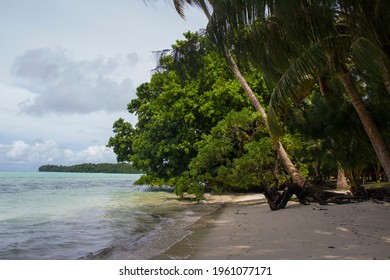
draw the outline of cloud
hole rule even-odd
[[[14,141],[13,145],[11,145],[11,149],[6,153],[6,157],[12,159],[16,159],[21,157],[29,147],[27,144],[22,141]],[[2,146],[5,147],[7,146]]]
[[[49,113],[66,114],[85,114],[97,111],[103,111],[112,112],[125,110],[127,104],[134,96],[134,86],[132,80],[128,78],[131,71],[140,61],[137,54],[130,54],[108,58],[101,56],[91,59],[78,60],[74,59],[70,52],[65,49],[57,47],[53,48],[30,49],[23,54],[15,58],[11,71],[22,87],[36,93],[35,99],[27,99],[20,103],[21,110],[28,114],[41,116]]]
[[[0,144],[0,156],[4,162],[10,163],[13,165],[34,165],[38,166],[43,164],[47,164],[70,165],[80,163],[100,163],[105,162],[112,163],[117,161],[115,155],[111,149],[101,145],[96,145],[90,146],[85,149],[78,151],[73,150],[59,146],[56,142],[52,140],[44,141],[40,140],[30,144],[26,143],[22,140],[12,141],[12,144]]]
[[[137,54],[133,53],[131,54],[127,54],[126,58],[129,65],[133,66],[137,65],[140,60]]]

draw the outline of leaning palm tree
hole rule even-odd
[[[361,37],[357,38],[351,25],[348,21],[350,13],[344,13],[340,10],[339,22],[332,22],[328,26],[329,30],[325,33],[319,33],[317,38],[313,38],[301,53],[299,58],[294,61],[283,75],[274,91],[273,97],[271,99],[271,111],[287,100],[287,96],[307,79],[313,77],[319,69],[327,69],[328,74],[332,79],[340,81],[352,104],[360,118],[361,122],[382,165],[388,178],[390,178],[390,151],[381,133],[370,112],[363,101],[360,92],[364,91],[364,87],[358,87],[355,80],[359,78],[355,73],[368,70],[375,67],[381,61],[378,74],[383,74],[384,78],[387,76],[386,57],[383,52],[380,52],[378,47],[373,44],[367,45],[368,40]],[[371,57],[367,54],[373,54],[370,59],[365,58],[361,50],[365,49],[366,56]],[[296,82],[296,86],[291,86],[288,80]],[[360,67],[369,65],[364,70]],[[371,75],[377,78],[378,75]],[[290,89],[285,86],[289,85]]]
[[[301,195],[302,191],[306,184],[306,181],[292,161],[278,138],[274,138],[274,146],[283,165],[290,177],[294,185],[291,185],[291,189],[283,193],[281,197],[277,196],[273,198],[269,195],[268,197],[271,209],[277,210],[285,207],[289,199],[293,194],[297,195],[301,203],[305,203],[304,199]],[[232,71],[250,100],[252,105],[260,114],[262,118],[264,126],[266,127],[272,137],[269,127],[267,114],[260,102],[242,74],[233,56],[223,40],[218,44],[227,61],[230,66]],[[210,22],[213,18],[211,11],[215,1],[180,0],[173,0],[173,4],[180,16],[185,17],[184,10],[185,5],[190,5],[200,7]]]
[[[358,67],[371,73],[370,78],[375,80],[378,84],[383,82],[389,95],[390,93],[390,20],[390,6],[388,0],[339,0],[339,9],[343,22],[349,29],[348,33],[351,37],[351,49],[353,53],[354,61]]]
[[[363,0],[278,1],[270,0],[257,1],[253,0],[241,1],[226,0],[222,1],[213,1],[213,15],[208,26],[209,32],[220,45],[225,44],[229,40],[234,49],[243,57],[260,66],[271,83],[275,85],[269,108],[269,122],[271,130],[276,131],[276,116],[289,106],[311,93],[315,83],[321,85],[324,77],[341,83],[354,107],[383,167],[388,178],[390,178],[390,151],[373,118],[367,109],[359,91],[364,91],[364,86],[357,87],[356,80],[365,77],[364,73],[370,72],[371,76],[381,79],[389,91],[390,18],[389,5],[382,0],[367,1]],[[371,82],[367,79],[364,83]]]

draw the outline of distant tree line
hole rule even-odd
[[[70,166],[54,165],[43,165],[39,167],[39,172],[69,172],[92,173],[130,173],[134,174],[143,173],[133,167],[132,164],[126,163],[116,163],[118,164],[104,163],[95,164],[91,163],[84,163]]]

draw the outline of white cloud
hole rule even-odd
[[[12,72],[19,81],[20,86],[37,93],[35,99],[27,99],[20,103],[22,111],[32,115],[44,115],[49,113],[66,114],[84,114],[99,111],[106,111],[111,112],[123,110],[125,105],[136,95],[132,80],[128,78],[131,69],[140,61],[137,54],[129,54],[112,58],[106,58],[102,56],[92,59],[77,60],[73,58],[70,52],[60,47],[53,49],[49,48],[31,49],[16,58],[12,67]]]
[[[81,150],[70,150],[72,149],[62,147],[53,140],[41,141],[37,141],[30,144],[18,139],[10,144],[0,144],[0,156],[3,162],[0,162],[0,166],[4,166],[8,161],[14,165],[25,165],[38,167],[40,165],[47,164],[70,165],[80,163],[99,163],[106,162],[111,163],[116,162],[116,157],[111,149],[101,145],[93,145]]]
[[[43,117],[33,117],[25,113],[20,113],[20,108],[18,104],[27,100],[34,100],[37,94],[14,86],[0,82],[0,125],[1,129],[0,138],[0,143],[10,143],[15,140],[22,140],[27,143],[32,143],[39,139],[53,139],[61,146],[71,147],[78,150],[93,145],[105,145],[112,134],[112,126],[115,121],[120,118],[124,118],[129,121],[134,125],[137,120],[135,116],[130,115],[126,110],[127,103],[123,103],[123,110],[120,112],[112,112],[100,111],[82,115],[77,114],[67,115],[62,115],[54,114]]]
[[[22,141],[14,141],[12,145],[11,144],[11,149],[6,153],[6,157],[10,159],[17,159],[21,157],[25,153],[29,146],[25,143]],[[2,147],[7,147],[5,146],[4,146]]]
[[[113,153],[111,149],[104,146],[93,145],[95,146],[90,146],[86,149],[79,152],[76,152],[75,157],[80,159],[83,162],[108,162],[106,161],[112,162],[116,160],[116,158]]]

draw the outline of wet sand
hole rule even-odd
[[[386,202],[381,204],[370,201],[340,205],[331,204],[324,206],[316,204],[302,205],[293,202],[289,203],[286,209],[278,211],[271,211],[261,194],[253,195],[221,196],[208,197],[207,203],[216,203],[218,206],[214,212],[205,216],[188,228],[190,234],[154,259],[180,259],[203,260],[211,259],[228,260],[254,260],[258,259],[269,260],[355,260],[390,259],[390,203]]]

